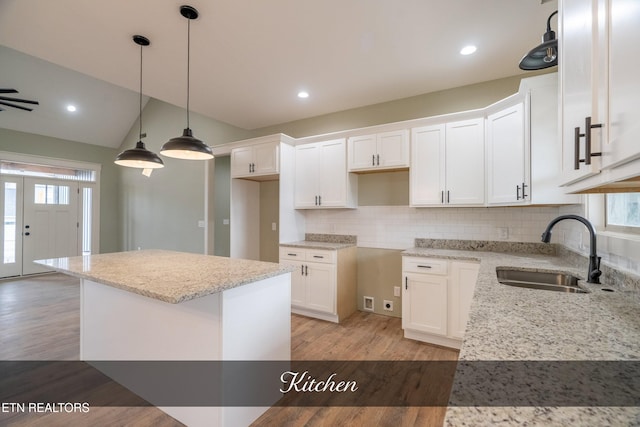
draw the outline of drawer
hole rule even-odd
[[[438,275],[448,275],[448,260],[435,258],[417,257],[403,257],[403,272],[420,273]]]
[[[305,250],[300,248],[288,247],[280,247],[279,252],[279,260],[292,260],[305,261]]]
[[[330,250],[324,250],[306,249],[306,261],[308,262],[327,263],[331,263],[336,264],[336,251]]]

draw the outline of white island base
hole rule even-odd
[[[290,304],[290,273],[285,273],[176,304],[172,304],[83,278],[81,282],[81,325],[80,358],[85,361],[138,360],[148,361],[167,360],[179,361],[227,360],[290,360],[291,349]],[[188,426],[247,426],[266,411],[267,407],[161,407],[159,408]],[[127,387],[127,378],[114,378],[117,381]]]

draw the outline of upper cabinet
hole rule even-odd
[[[480,206],[485,204],[485,179],[484,118],[474,118],[468,120],[458,121],[416,128],[411,130],[410,202],[412,206],[444,206],[449,205]]]
[[[565,194],[564,189],[560,187],[562,168],[562,151],[557,139],[558,132],[557,105],[557,74],[552,73],[544,75],[522,79],[518,93],[487,108],[486,129],[487,165],[487,205],[511,206],[535,204],[563,204],[580,203],[579,196]]]
[[[231,178],[263,179],[275,176],[279,173],[279,150],[280,142],[277,141],[263,143],[234,148],[231,151]]]
[[[307,144],[297,146],[295,152],[295,182],[294,197],[296,209],[343,208],[352,208],[356,207],[357,178],[347,173],[346,160],[346,142],[344,138]]]
[[[409,167],[409,133],[406,129],[375,134],[350,137],[348,140],[348,170],[351,172],[359,172],[381,170],[403,169]]]
[[[527,164],[529,160],[528,141],[525,137],[525,101],[522,96],[517,95],[510,98],[499,110],[488,115],[486,120],[487,170],[487,196],[489,204],[524,204],[528,199],[530,194],[529,171]]]
[[[563,179],[568,191],[582,191],[613,180],[624,179],[640,174],[640,166],[630,167],[625,164],[640,157],[640,146],[637,142],[637,136],[640,129],[640,88],[635,72],[639,64],[636,41],[640,39],[640,10],[635,3],[627,0],[561,0],[559,4],[560,19],[559,34],[561,104],[563,159]]]

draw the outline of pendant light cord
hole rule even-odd
[[[187,128],[190,128],[189,119],[189,109],[190,87],[190,25],[191,19],[187,19],[188,23],[188,40],[187,63]]]
[[[142,65],[143,67],[142,51],[143,47],[141,43],[140,48],[140,74],[139,95],[139,135],[140,141],[142,138],[142,78],[143,72]]]

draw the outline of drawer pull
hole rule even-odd
[[[429,265],[417,265],[417,267],[421,268],[425,268],[430,269],[433,267]]]
[[[297,254],[293,253],[289,253],[286,255],[291,256],[297,256]]]
[[[325,256],[315,255],[312,257],[316,258],[323,259],[324,257]]]

